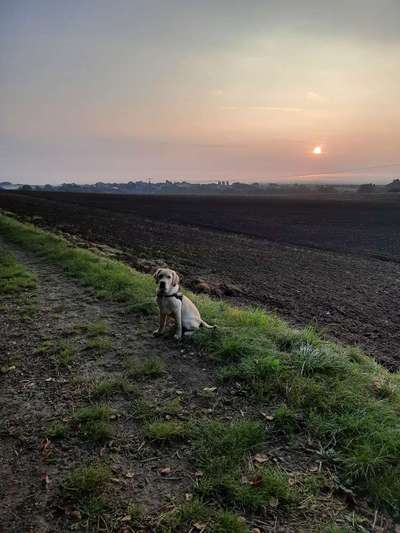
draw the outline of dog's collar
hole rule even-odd
[[[181,301],[182,301],[183,297],[183,295],[179,290],[175,293],[171,294],[158,294],[156,295],[160,298],[175,298]]]

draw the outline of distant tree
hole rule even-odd
[[[386,189],[390,192],[400,192],[400,179],[394,179],[391,183],[386,186]]]
[[[368,183],[366,184],[361,184],[358,189],[358,192],[361,193],[371,193],[376,192],[376,185],[372,183]]]

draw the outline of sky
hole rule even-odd
[[[184,179],[205,182],[220,179],[274,182],[387,182],[400,175],[400,59],[400,0],[15,0],[0,0],[0,179],[39,184],[68,182],[89,183],[101,180],[128,181],[132,179]],[[321,154],[311,153],[319,145]]]

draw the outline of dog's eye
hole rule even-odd
[[[171,276],[169,275],[166,277],[169,279],[171,279]]]

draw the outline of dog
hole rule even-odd
[[[156,299],[160,313],[160,317],[159,328],[152,333],[156,336],[164,334],[168,316],[174,316],[176,323],[176,330],[174,338],[179,341],[183,335],[190,335],[201,326],[209,329],[213,329],[217,326],[212,326],[206,323],[202,318],[198,310],[192,301],[180,292],[180,280],[178,274],[173,270],[166,268],[160,268],[153,274],[157,284]]]

